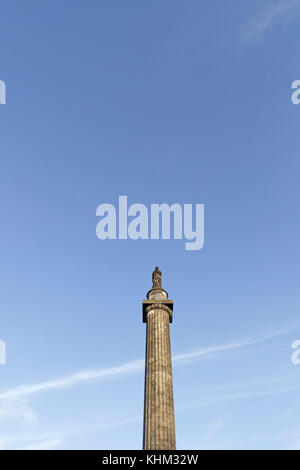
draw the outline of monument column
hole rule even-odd
[[[144,423],[143,449],[148,450],[156,449],[169,450],[176,449],[174,408],[172,370],[170,340],[170,329],[168,324],[172,322],[173,306],[173,301],[168,300],[168,293],[161,287],[161,272],[157,266],[152,275],[153,286],[147,295],[147,300],[143,300],[143,322],[147,323],[146,338],[145,376]]]

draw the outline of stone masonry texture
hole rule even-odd
[[[172,312],[167,306],[155,303],[147,308],[146,354],[145,373],[145,391],[144,414],[144,425],[143,448],[147,450],[159,449],[166,450],[171,450],[176,449],[175,426],[172,371],[170,339],[170,316]]]

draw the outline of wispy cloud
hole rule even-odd
[[[214,405],[220,402],[224,402],[228,401],[237,400],[247,399],[271,396],[290,393],[296,391],[300,390],[300,385],[292,385],[290,386],[284,387],[258,391],[243,392],[239,392],[230,394],[220,395],[208,400],[190,404],[180,408],[181,411],[187,410]],[[247,384],[244,384],[243,387],[247,388]],[[276,383],[276,380],[273,382]]]
[[[129,426],[127,425],[135,424],[141,421],[141,417],[131,417],[130,419],[126,419],[114,421],[110,420],[105,422],[103,419],[97,420],[91,424],[91,423],[78,422],[71,427],[59,431],[49,432],[41,434],[36,434],[28,433],[20,435],[14,435],[12,438],[7,436],[4,438],[0,435],[0,450],[5,449],[9,449],[20,448],[26,450],[32,449],[36,450],[41,449],[45,449],[49,442],[52,448],[57,448],[63,441],[67,437],[75,435],[81,435],[93,431],[104,431]],[[26,443],[24,442],[30,443],[25,445],[19,443]]]
[[[272,449],[274,446],[274,444],[277,440],[277,450],[281,449],[284,450],[300,450],[300,428],[298,427],[285,430],[277,433],[260,436],[256,436],[252,438],[235,441],[236,440],[228,441],[220,441],[218,442],[216,438],[213,443],[205,446],[205,450],[212,449],[222,449],[226,450],[237,449],[244,449],[250,446],[251,450],[257,448],[257,444],[264,444],[264,449],[270,448],[267,443],[272,444]],[[202,445],[201,448],[204,448]]]
[[[281,335],[287,331],[285,330],[279,330],[271,334],[256,338],[254,338],[237,342],[227,343],[227,344],[211,346],[190,352],[185,353],[174,356],[173,361],[175,363],[180,361],[195,360],[201,356],[205,356],[212,355],[218,353],[245,348],[257,344],[262,343]]]
[[[10,399],[22,396],[33,394],[44,391],[63,388],[76,385],[80,383],[91,381],[97,379],[103,379],[116,376],[121,376],[125,374],[133,373],[142,370],[144,365],[144,360],[139,360],[123,364],[124,365],[109,368],[97,369],[92,369],[83,371],[70,375],[56,379],[39,383],[28,385],[22,385],[11,389],[5,392],[0,394],[0,400]]]
[[[261,41],[264,37],[265,33],[278,22],[287,19],[293,19],[300,13],[300,0],[278,0],[276,1],[272,1],[270,5],[261,11],[248,22],[243,28],[241,34],[241,42]]]
[[[95,380],[106,379],[112,377],[118,377],[143,371],[144,365],[144,360],[136,360],[119,366],[108,368],[85,370],[74,374],[59,378],[34,384],[24,385],[16,387],[4,392],[0,393],[0,401],[9,400],[45,391],[60,389]],[[244,348],[267,341],[284,333],[284,329],[263,337],[219,345],[211,346],[190,352],[175,355],[173,359],[174,365],[183,361],[188,361],[190,362],[202,357],[207,357],[217,353]]]
[[[48,440],[35,443],[33,443],[22,448],[22,450],[50,450],[57,449],[57,447],[59,447],[62,441],[62,439],[51,439],[53,440]]]
[[[37,416],[31,409],[28,404],[28,399],[30,395],[53,390],[57,390],[97,380],[97,381],[112,378],[121,378],[128,375],[142,372],[144,368],[144,360],[136,360],[118,366],[107,368],[85,370],[66,376],[38,383],[18,386],[6,391],[0,393],[0,420],[14,419],[18,418],[29,423],[33,423],[37,420]],[[223,353],[253,346],[259,343],[263,343],[272,339],[286,332],[286,330],[279,330],[271,334],[250,339],[240,341],[221,344],[198,349],[193,351],[175,355],[173,359],[174,366],[207,358]],[[30,444],[26,447],[27,449],[57,448],[59,444],[66,435],[85,431],[82,425],[77,429],[66,430],[60,433],[34,437],[29,437]],[[96,424],[97,428],[107,428],[107,424],[102,422],[101,425]],[[4,441],[0,445],[4,446],[9,444],[6,436]],[[122,426],[124,422],[118,422],[117,427]],[[26,440],[26,437],[20,437],[19,440]],[[91,428],[89,424],[88,428],[89,432]],[[15,437],[14,442],[19,441]],[[127,420],[124,424],[129,424]]]
[[[288,443],[287,448],[287,450],[300,450],[300,428],[298,425],[297,427],[289,430],[285,433],[285,437]]]
[[[136,360],[115,367],[96,369],[90,369],[62,377],[38,383],[18,386],[6,391],[0,393],[0,419],[9,419],[18,418],[29,422],[33,422],[37,419],[34,413],[28,405],[28,399],[30,395],[53,390],[57,390],[85,383],[96,380],[104,380],[110,378],[121,378],[134,373],[141,373],[144,368],[144,360]],[[31,435],[15,436],[11,439],[7,436],[0,438],[0,448],[15,445],[19,441],[28,442],[28,445],[23,449],[47,449],[59,447],[65,436],[80,433],[94,429],[105,429],[108,427],[119,427],[139,420],[141,418],[134,418],[129,421],[127,420],[113,423],[101,422],[86,426],[82,423],[74,427],[58,432],[44,434],[35,436]],[[250,338],[239,341],[210,346],[185,353],[175,355],[173,359],[174,366],[187,363],[191,363],[201,359],[207,359],[231,351],[252,347],[260,343],[264,343],[287,332],[286,328],[285,330],[279,330],[267,335]],[[245,398],[253,396],[260,396],[268,394],[269,390],[242,393],[237,389],[247,387],[250,384],[240,384],[236,386],[232,386],[231,394],[217,395],[214,399],[207,402],[197,403],[191,407],[203,406],[212,404],[213,402]],[[260,383],[251,383],[252,387]],[[282,379],[275,379],[276,383]],[[283,389],[276,393],[284,392]]]
[[[31,424],[37,422],[37,416],[34,412],[30,407],[24,397],[19,397],[17,398],[9,397],[0,401],[0,420],[15,419],[20,419],[25,422]]]
[[[277,433],[264,435],[260,436],[256,436],[252,438],[235,441],[237,440],[227,441],[228,442],[222,440],[218,442],[216,438],[213,443],[208,444],[210,445],[205,445],[206,450],[211,449],[222,449],[226,450],[235,449],[246,449],[250,447],[251,450],[257,448],[257,443],[261,448],[261,444],[264,444],[264,449],[268,449],[271,443],[273,449],[274,447],[274,443],[277,442],[277,450],[300,450],[300,430],[299,426],[289,429],[285,429],[282,431]],[[202,445],[201,448],[204,448]]]

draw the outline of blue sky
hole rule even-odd
[[[0,80],[6,81],[7,103],[0,106],[1,192],[0,337],[7,345],[7,365],[0,365],[0,448],[134,449],[142,447],[144,328],[140,305],[151,285],[151,273],[156,264],[163,270],[163,284],[174,301],[174,322],[171,326],[177,443],[180,449],[300,448],[300,368],[291,363],[291,342],[300,338],[299,295],[299,195],[300,107],[291,103],[291,83],[300,79],[299,50],[300,1],[254,0],[250,2],[154,0],[150,2],[140,1],[8,1],[1,3],[0,58]],[[119,195],[127,195],[129,204],[177,203],[205,204],[205,245],[201,251],[185,251],[183,240],[99,240],[96,236],[96,207],[102,203],[117,204]]]

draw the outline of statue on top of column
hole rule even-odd
[[[161,287],[162,274],[157,265],[154,272],[153,270],[152,277],[153,287]]]

